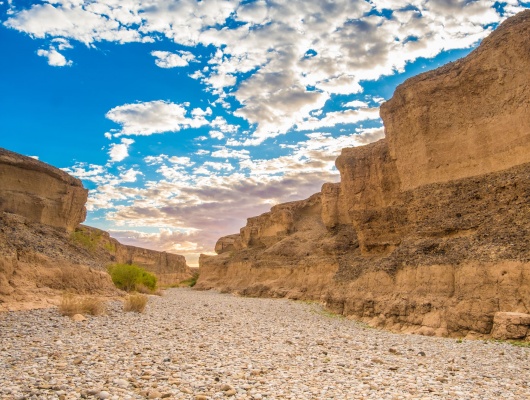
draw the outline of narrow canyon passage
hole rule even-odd
[[[319,305],[280,299],[243,298],[211,291],[200,292],[187,289],[169,289],[161,297],[151,296],[145,314],[124,313],[119,302],[109,303],[106,316],[90,317],[83,323],[60,316],[56,308],[18,312],[0,313],[0,399],[134,399],[157,398],[186,399],[421,399],[530,399],[530,349],[499,342],[459,340],[395,334],[366,327],[352,320],[328,314]]]

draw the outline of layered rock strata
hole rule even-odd
[[[340,184],[324,184],[321,192],[306,200],[279,205],[259,217],[250,218],[240,234],[220,239],[216,247],[217,257],[201,256],[198,288],[215,288],[247,295],[276,296],[320,300],[336,312],[360,319],[370,324],[399,331],[442,335],[488,336],[494,332],[518,331],[518,338],[527,337],[527,326],[503,322],[502,313],[528,314],[530,310],[530,249],[527,244],[530,235],[530,84],[528,80],[530,67],[530,11],[525,11],[506,21],[466,58],[408,80],[396,89],[394,97],[382,105],[381,113],[385,126],[386,138],[370,145],[343,150],[336,163],[341,175]]]
[[[181,255],[153,250],[122,244],[112,237],[106,232],[96,228],[80,225],[76,230],[77,233],[89,239],[94,244],[90,247],[94,248],[93,254],[97,254],[99,258],[105,260],[106,263],[116,263],[135,264],[140,266],[157,276],[159,285],[166,286],[174,284],[191,277],[192,273],[186,262],[185,257]]]
[[[83,186],[81,181],[58,169],[37,160],[0,148],[0,212],[4,211],[24,216],[28,221],[44,224],[71,231],[86,218],[85,204],[87,200],[88,192]]]
[[[112,263],[136,263],[156,275],[160,285],[170,285],[191,277],[192,273],[183,256],[124,245],[111,238],[108,233],[95,228],[79,225],[85,218],[87,193],[80,181],[60,170],[44,163],[0,148],[0,310],[46,306],[49,301],[66,290],[70,291],[112,296],[117,293],[105,268]]]

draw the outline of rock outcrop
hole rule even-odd
[[[185,257],[181,255],[153,250],[122,244],[110,236],[108,232],[95,228],[83,225],[76,227],[76,236],[84,238],[85,243],[91,243],[92,253],[102,260],[105,264],[114,263],[136,264],[157,276],[159,285],[166,286],[174,284],[191,277],[192,273],[186,262]]]
[[[500,315],[530,312],[530,140],[530,57],[530,11],[525,11],[506,21],[466,58],[408,80],[396,89],[394,97],[381,106],[386,138],[370,145],[343,150],[336,163],[341,175],[340,184],[324,184],[321,192],[306,200],[279,205],[259,217],[250,218],[240,234],[220,239],[216,248],[217,256],[201,256],[198,289],[215,288],[247,295],[276,296],[320,300],[336,312],[400,332],[417,332],[428,335],[481,337],[491,335],[495,324],[496,337],[511,331],[517,332],[517,338],[528,337],[525,323],[504,323]]]
[[[191,277],[192,273],[183,256],[124,245],[110,237],[108,233],[95,228],[79,225],[85,218],[87,193],[80,181],[60,170],[44,163],[0,148],[0,310],[40,306],[46,306],[65,290],[83,293],[113,295],[118,294],[105,269],[110,263],[135,263],[158,276],[159,285],[170,285]]]
[[[80,223],[84,221],[86,214],[85,204],[87,200],[88,192],[83,186],[81,181],[58,169],[37,160],[0,148],[0,212],[4,211],[24,216],[28,221],[44,224],[71,231]]]

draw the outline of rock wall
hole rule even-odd
[[[56,168],[34,159],[0,148],[0,212],[4,211],[24,216],[30,221],[44,224],[71,231],[86,218],[85,204],[89,193],[82,185],[81,181]]]
[[[44,163],[0,148],[0,309],[15,309],[49,305],[49,301],[57,301],[57,297],[65,290],[104,295],[114,295],[118,293],[105,270],[107,265],[117,262],[138,264],[156,275],[160,285],[171,285],[193,276],[183,256],[123,245],[101,230],[79,225],[85,218],[87,194],[80,181],[60,170]]]
[[[132,246],[122,244],[112,237],[106,232],[96,228],[81,225],[76,228],[76,232],[83,237],[88,238],[92,244],[92,252],[107,265],[113,263],[137,264],[157,276],[159,285],[166,286],[174,284],[191,277],[192,273],[189,267],[187,266],[185,257],[181,255],[153,250]]]
[[[220,239],[216,247],[217,256],[201,256],[198,289],[215,288],[247,295],[278,296],[320,300],[334,311],[360,319],[370,324],[402,332],[417,332],[430,335],[479,337],[488,336],[510,338],[509,332],[517,332],[517,339],[527,336],[530,307],[530,249],[527,244],[530,232],[530,86],[528,82],[530,62],[530,11],[525,11],[506,21],[476,50],[464,59],[407,81],[397,89],[394,97],[382,106],[381,115],[385,124],[386,138],[366,146],[343,150],[336,163],[341,175],[340,184],[324,184],[321,192],[306,200],[274,206],[269,213],[250,219],[239,234]]]
[[[526,10],[507,20],[495,31],[473,52],[465,58],[408,80],[397,88],[393,97],[381,106],[381,116],[384,120],[386,136],[401,179],[401,189],[406,190],[429,183],[442,182],[483,174],[530,162],[530,84],[528,72],[530,68],[530,12]]]

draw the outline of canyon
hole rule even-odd
[[[104,296],[114,296],[119,294],[106,271],[107,266],[114,263],[137,264],[156,275],[160,285],[172,285],[193,276],[184,256],[125,245],[110,237],[107,232],[80,224],[86,217],[86,204],[88,192],[80,181],[61,170],[34,159],[0,148],[0,311],[48,306],[57,302],[57,298],[66,291]]]
[[[284,297],[321,302],[334,312],[363,321],[371,326],[407,333],[475,338],[528,339],[530,334],[530,154],[530,15],[528,9],[505,21],[465,58],[409,79],[397,88],[392,98],[381,105],[380,112],[385,128],[385,139],[365,146],[344,149],[336,161],[341,183],[325,183],[319,193],[304,200],[276,205],[267,213],[249,219],[239,233],[220,238],[215,247],[216,256],[201,255],[198,289],[214,289],[249,296]]]

